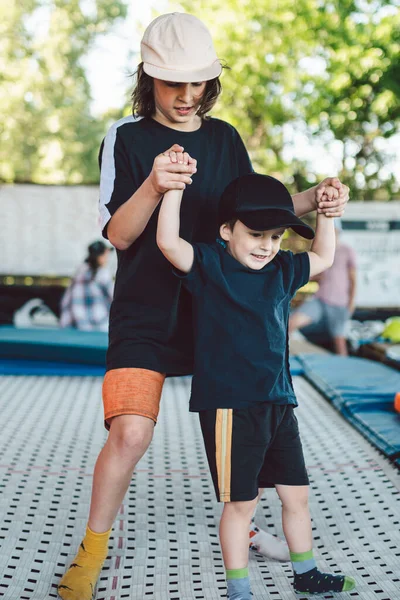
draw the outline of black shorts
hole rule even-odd
[[[258,495],[258,488],[273,487],[277,484],[299,486],[309,484],[298,427],[293,405],[276,405],[268,403],[262,403],[243,409],[219,409],[203,411],[199,413],[201,427],[209,465],[218,501],[224,502],[253,500]]]

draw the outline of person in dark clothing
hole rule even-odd
[[[189,243],[180,235],[180,213],[182,190],[171,190],[164,195],[158,219],[157,240],[159,248],[175,269],[174,273],[192,295],[195,354],[190,410],[198,412],[210,469],[217,497],[224,505],[220,526],[220,540],[225,565],[229,600],[251,600],[248,566],[248,527],[257,501],[260,488],[275,487],[282,503],[282,521],[294,572],[294,588],[297,593],[321,593],[349,591],[355,587],[355,581],[348,576],[323,573],[318,570],[312,551],[312,528],[308,505],[308,478],[294,409],[297,405],[289,370],[288,329],[290,302],[297,290],[308,282],[309,278],[323,272],[333,264],[335,249],[334,221],[322,214],[318,214],[316,234],[310,251],[297,254],[280,250],[281,240],[287,227],[309,239],[315,236],[313,230],[294,214],[292,199],[284,185],[274,178],[254,173],[240,176],[228,185],[221,198],[219,217],[221,243]]]
[[[192,15],[181,13],[164,14],[151,22],[144,33],[141,45],[142,62],[138,65],[136,86],[133,95],[133,115],[120,120],[110,128],[101,149],[100,213],[104,235],[117,250],[118,265],[110,317],[107,368],[103,387],[104,421],[110,432],[107,441],[96,462],[89,519],[84,539],[72,566],[63,577],[58,588],[59,595],[66,600],[90,600],[105,558],[110,531],[130,482],[134,468],[149,446],[157,418],[162,388],[166,375],[187,375],[193,370],[192,298],[172,273],[168,262],[156,245],[156,229],[160,200],[169,189],[186,189],[181,215],[182,235],[191,242],[213,242],[217,232],[217,203],[222,192],[230,181],[253,170],[248,154],[237,130],[224,121],[208,117],[221,91],[220,75],[223,67],[216,54],[210,34],[204,24]],[[301,215],[319,208],[334,216],[340,215],[348,198],[348,189],[336,179],[329,179],[293,198],[296,214]],[[336,186],[339,192],[337,201],[318,203],[327,181]]]

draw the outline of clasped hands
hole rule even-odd
[[[149,178],[155,192],[162,195],[168,190],[173,189],[178,189],[183,190],[192,183],[192,177],[197,171],[197,161],[186,152],[182,146],[175,144],[173,146],[156,157]],[[349,200],[349,188],[345,185],[336,177],[327,177],[315,187],[310,189],[314,191],[314,208],[318,212],[330,217],[341,217]]]

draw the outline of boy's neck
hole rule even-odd
[[[170,120],[158,111],[151,117],[159,123],[167,127],[178,131],[191,132],[196,131],[201,128],[202,124],[202,119],[198,115],[194,115],[189,121],[185,122],[179,122]]]

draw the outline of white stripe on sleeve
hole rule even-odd
[[[115,175],[114,148],[116,139],[117,129],[124,124],[140,120],[142,117],[127,116],[119,120],[111,126],[105,138],[102,156],[100,180],[100,194],[99,203],[100,221],[101,229],[105,229],[104,228],[112,216],[106,206],[110,201],[114,188]]]

